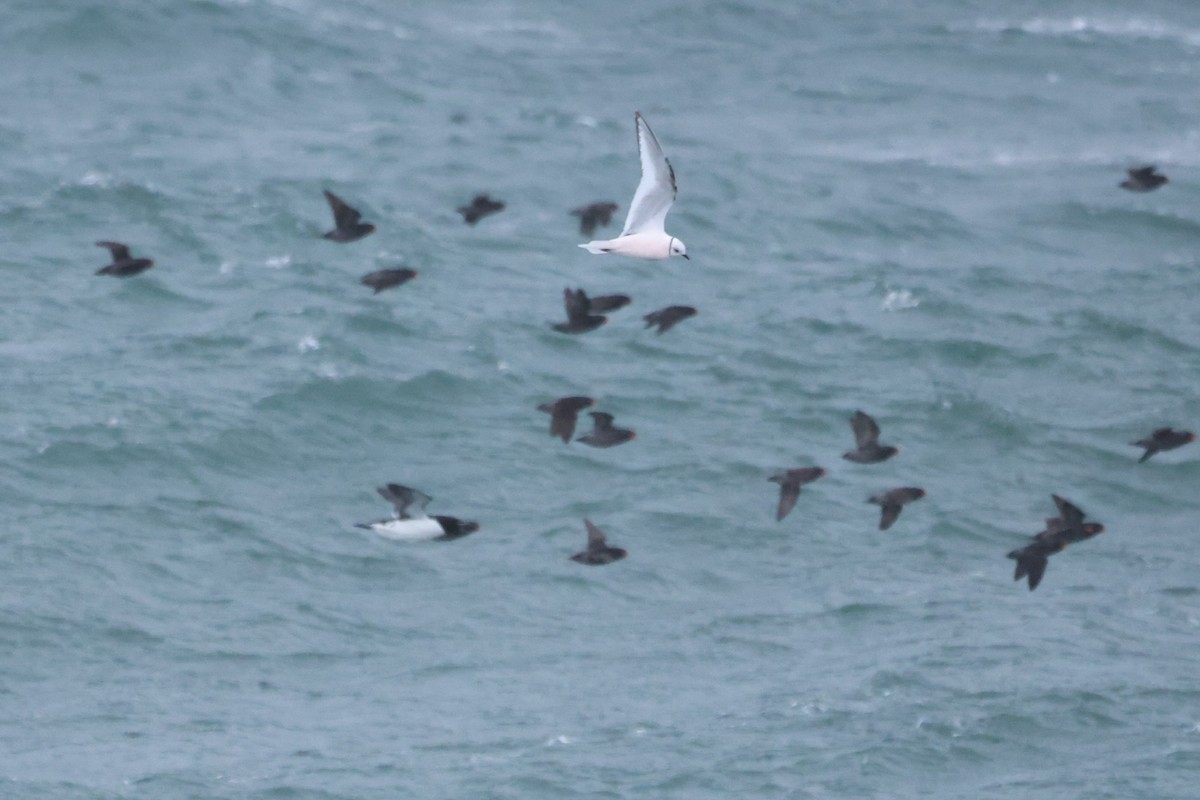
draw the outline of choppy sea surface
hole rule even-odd
[[[1190,2],[671,2],[388,2],[384,0],[10,0],[0,30],[0,272],[4,285],[0,329],[0,798],[521,798],[1055,798],[1194,799],[1200,778],[1200,445],[1137,462],[1131,441],[1160,426],[1200,427],[1200,6]],[[569,208],[603,199],[626,206],[638,181],[632,112],[644,112],[676,168],[680,191],[667,228],[688,244],[691,261],[645,262],[586,254]],[[395,544],[351,526],[388,513],[373,487],[393,480],[432,494],[430,510],[480,521],[481,532],[453,543]],[[1104,534],[1053,557],[1037,592],[1013,582],[1007,552],[1041,529],[1055,491],[1106,525]],[[622,447],[599,451],[550,439],[539,402],[586,393],[639,435]],[[635,298],[600,330],[578,338],[555,333],[564,285]],[[871,412],[900,456],[871,467],[844,462],[853,410]],[[332,244],[322,188],[341,194],[380,229],[359,243]],[[808,464],[829,470],[777,524],[772,472]],[[93,276],[108,260],[100,239],[124,241],[158,266],[125,281]],[[631,556],[607,568],[576,565],[588,516]],[[903,484],[928,490],[885,534],[867,496]],[[420,271],[416,281],[377,296],[356,282],[364,272],[400,264]],[[1135,163],[1156,163],[1172,182],[1138,196],[1115,186]],[[661,337],[643,329],[641,315],[675,303],[701,312]],[[507,210],[468,228],[453,210],[481,191],[505,200]]]

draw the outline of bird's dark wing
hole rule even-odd
[[[587,530],[588,538],[587,548],[589,552],[602,551],[606,548],[606,536],[602,531],[589,520],[583,519]]]
[[[1077,531],[1082,530],[1083,520],[1085,515],[1080,509],[1069,501],[1057,495],[1051,496],[1059,510],[1063,525],[1064,530]]]
[[[566,287],[563,292],[564,305],[568,320],[575,321],[583,317],[588,316],[588,302],[586,294],[580,289],[573,291]]]
[[[352,227],[357,224],[361,216],[359,212],[347,204],[341,199],[327,190],[322,190],[333,212],[336,227],[340,229]]]
[[[789,478],[780,481],[780,495],[777,510],[777,522],[786,517],[794,507],[801,493],[800,483]]]
[[[577,418],[577,409],[569,405],[563,404],[556,404],[552,412],[550,432],[554,436],[560,437],[565,443],[570,441],[575,429]]]
[[[588,412],[592,418],[594,423],[594,427],[596,431],[608,430],[613,427],[614,417],[610,414],[603,412]]]
[[[856,411],[850,421],[855,437],[857,447],[861,449],[877,443],[880,433],[880,429],[873,418],[861,411]]]
[[[1035,590],[1041,581],[1046,569],[1049,560],[1044,556],[1033,556],[1027,560],[1026,565],[1028,576],[1028,585],[1030,591]]]
[[[377,492],[385,499],[393,504],[400,519],[411,519],[425,517],[424,507],[432,498],[417,490],[394,483],[390,483],[385,486],[377,488]]]
[[[114,261],[118,261],[127,260],[131,258],[129,250],[127,245],[121,243],[110,241],[97,241],[96,246],[107,248],[110,252]]]
[[[898,518],[901,512],[902,508],[901,504],[887,503],[882,505],[882,510],[879,528],[881,530],[887,530]]]

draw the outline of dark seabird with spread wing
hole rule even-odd
[[[1127,169],[1128,179],[1119,184],[1120,188],[1136,192],[1147,192],[1158,188],[1168,182],[1167,176],[1158,173],[1154,165],[1139,166]]]
[[[873,418],[861,411],[856,411],[850,420],[856,441],[856,449],[843,454],[843,458],[856,463],[868,464],[881,462],[899,453],[898,448],[879,444],[878,439],[880,432],[879,427]]]
[[[613,213],[619,209],[618,204],[611,202],[598,202],[574,209],[570,213],[580,218],[580,232],[586,236],[592,236],[598,226],[607,227],[611,222]]]
[[[657,335],[662,334],[680,322],[697,314],[697,309],[690,306],[674,305],[650,313],[644,316],[645,325],[646,329],[658,325]]]
[[[1147,437],[1129,443],[1134,446],[1145,448],[1145,452],[1139,459],[1139,463],[1143,463],[1159,452],[1175,449],[1189,443],[1196,441],[1196,434],[1189,431],[1175,430],[1169,427],[1164,427],[1155,430]]]
[[[586,550],[582,551],[570,556],[571,560],[588,565],[606,565],[625,558],[628,554],[627,550],[607,546],[605,534],[589,520],[584,519],[588,537]]]
[[[561,438],[564,443],[568,443],[575,430],[578,413],[583,409],[594,405],[595,401],[591,397],[581,396],[566,396],[558,399],[552,403],[544,403],[538,406],[538,410],[551,414],[550,435]]]
[[[1046,529],[1034,536],[1030,544],[1008,552],[1007,557],[1016,561],[1013,580],[1018,581],[1023,577],[1027,578],[1029,590],[1034,590],[1041,581],[1046,569],[1049,556],[1063,551],[1070,544],[1088,539],[1104,531],[1103,524],[1084,522],[1085,515],[1077,506],[1057,495],[1051,495],[1061,516],[1046,519]]]
[[[588,412],[593,420],[593,430],[589,433],[580,437],[576,440],[594,447],[606,448],[622,444],[636,438],[635,432],[630,429],[618,428],[613,426],[614,417],[608,413],[600,412]]]
[[[572,290],[566,287],[563,291],[564,306],[568,317],[566,322],[553,324],[553,329],[562,333],[579,334],[594,330],[607,322],[607,318],[603,316],[589,313],[589,301],[587,295],[582,289]]]
[[[780,485],[780,493],[777,511],[777,521],[781,521],[788,515],[795,505],[801,492],[801,486],[814,481],[826,474],[826,470],[818,467],[807,467],[786,470],[767,479]]]
[[[446,541],[457,539],[479,530],[478,523],[444,515],[427,515],[423,508],[432,499],[420,491],[395,483],[376,488],[377,492],[395,507],[394,517],[365,523],[357,523],[356,527],[371,530],[386,538],[399,541],[437,540]]]
[[[109,249],[113,262],[95,271],[97,275],[110,275],[116,277],[127,277],[139,274],[153,267],[155,261],[145,258],[132,258],[127,245],[111,241],[98,241],[95,245]]]
[[[499,212],[505,208],[505,203],[491,198],[485,193],[474,197],[470,204],[459,207],[457,211],[462,215],[466,224],[473,225],[483,218]]]
[[[374,232],[377,228],[372,224],[360,222],[361,213],[347,204],[340,198],[327,190],[322,191],[330,206],[334,216],[335,228],[324,234],[323,238],[342,243],[348,243],[362,238]]]
[[[887,530],[898,518],[904,505],[925,497],[926,493],[924,489],[916,487],[901,487],[889,490],[881,494],[872,497],[867,501],[881,506],[881,517],[879,525],[879,530]]]

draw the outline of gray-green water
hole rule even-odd
[[[5,286],[0,326],[0,655],[0,796],[16,798],[1121,798],[1194,798],[1200,775],[1200,557],[1196,546],[1200,447],[1137,463],[1128,441],[1159,425],[1200,426],[1197,284],[1200,267],[1200,7],[1188,2],[829,2],[465,3],[10,0],[0,30],[0,270]],[[687,242],[692,261],[639,262],[585,254],[567,209],[601,198],[627,205],[637,179],[633,110],[648,117],[680,176],[668,229]],[[387,512],[372,487],[404,481],[436,497],[429,510],[480,520],[482,532],[450,544],[396,545],[350,526]],[[1040,529],[1054,491],[1076,500],[1108,530],[1054,558],[1036,593],[1012,582],[1006,552]],[[549,439],[538,402],[589,393],[639,436],[616,450],[591,450]],[[636,298],[601,330],[576,339],[551,332],[567,284]],[[853,409],[871,411],[902,454],[877,467],[843,462]],[[380,232],[345,247],[327,242],[326,187],[358,206]],[[777,525],[772,471],[808,463],[830,470]],[[572,564],[587,515],[632,556],[603,570]],[[883,534],[867,495],[910,482],[929,491]],[[159,266],[126,282],[94,277],[112,237]],[[700,315],[659,338],[641,328],[640,315],[673,302],[699,306]],[[364,272],[403,262],[421,277],[377,298],[355,282]],[[1128,164],[1157,162],[1172,183],[1147,196],[1116,189]],[[453,210],[481,190],[505,199],[509,209],[468,229]]]

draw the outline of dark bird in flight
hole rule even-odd
[[[660,335],[682,321],[698,313],[697,309],[690,306],[674,305],[650,313],[644,316],[646,329],[658,325],[657,335]]]
[[[589,520],[584,519],[588,536],[586,549],[571,556],[571,560],[588,565],[605,565],[625,558],[629,553],[624,549],[607,546],[605,534]]]
[[[143,258],[132,258],[127,245],[121,243],[109,241],[98,241],[95,245],[109,249],[113,262],[95,271],[97,275],[110,275],[116,277],[127,277],[136,275],[154,266],[154,260]]]
[[[1143,463],[1158,452],[1175,449],[1196,440],[1196,434],[1188,431],[1178,431],[1168,427],[1155,429],[1148,437],[1129,443],[1134,446],[1145,448],[1145,452],[1139,459],[1139,463]]]
[[[387,289],[399,286],[417,277],[418,273],[414,270],[407,268],[390,268],[376,271],[366,274],[360,279],[360,283],[374,289],[374,295]]]
[[[574,209],[569,213],[580,218],[580,230],[583,235],[590,237],[598,226],[607,227],[611,222],[612,216],[619,208],[617,204],[612,202],[598,202]]]
[[[1030,592],[1034,590],[1041,581],[1047,566],[1049,556],[1064,551],[1069,544],[1088,539],[1104,531],[1103,524],[1083,522],[1085,515],[1077,506],[1057,495],[1051,495],[1061,516],[1046,519],[1047,528],[1034,536],[1030,544],[1008,552],[1007,557],[1016,561],[1014,573],[1014,582],[1026,576]]]
[[[567,322],[553,324],[553,329],[563,333],[578,334],[589,332],[603,325],[608,321],[606,317],[589,313],[589,300],[582,289],[572,290],[566,287],[563,291],[564,305],[567,316]]]
[[[927,494],[924,489],[916,487],[901,487],[889,490],[881,494],[872,497],[867,501],[881,506],[881,517],[879,525],[879,530],[887,530],[898,518],[904,505],[922,498]]]
[[[879,444],[878,439],[880,432],[879,427],[873,418],[861,411],[856,411],[850,420],[856,441],[856,449],[843,454],[843,458],[853,462],[865,464],[881,462],[893,456],[899,452],[898,448]]]
[[[1127,169],[1128,179],[1121,183],[1119,187],[1136,192],[1147,192],[1158,188],[1168,182],[1168,177],[1157,172],[1155,165],[1146,165]]]
[[[474,197],[470,204],[459,207],[457,211],[463,216],[465,222],[470,225],[475,225],[481,218],[497,213],[505,208],[504,202],[491,199],[488,195],[482,194]]]
[[[777,511],[777,521],[781,521],[788,515],[795,505],[801,492],[801,485],[813,482],[826,474],[826,470],[818,467],[807,467],[786,470],[767,479],[780,485],[780,493]]]
[[[538,406],[538,410],[551,414],[550,435],[561,438],[564,443],[568,443],[575,430],[578,414],[582,409],[593,406],[595,402],[592,398],[583,396],[566,396],[558,399],[551,403],[544,403]]]
[[[594,447],[612,447],[629,441],[637,437],[632,429],[617,428],[613,426],[614,417],[608,413],[600,412],[588,412],[593,420],[593,430],[589,433],[580,437],[576,440]]]
[[[323,238],[342,243],[348,243],[362,238],[374,232],[377,228],[372,224],[360,222],[361,213],[347,204],[340,198],[327,190],[322,191],[330,206],[334,216],[335,228],[324,234]]]

